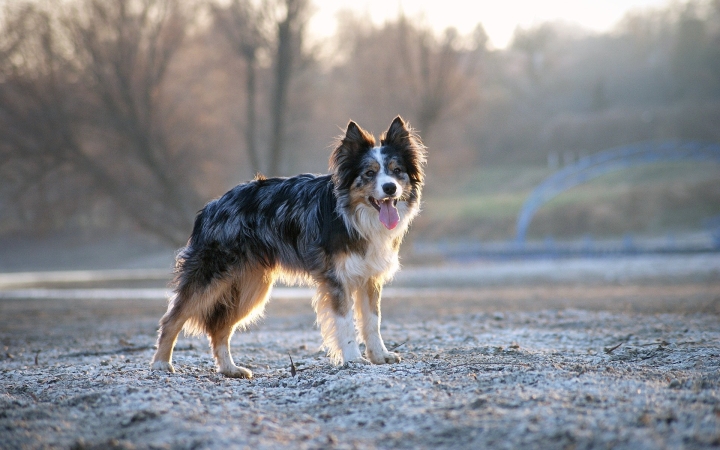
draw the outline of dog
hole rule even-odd
[[[400,355],[387,350],[380,333],[382,287],[399,269],[398,249],[411,222],[419,212],[426,159],[425,148],[416,132],[399,116],[394,119],[378,145],[372,135],[351,120],[329,160],[330,175],[303,174],[288,178],[266,178],[259,175],[252,181],[236,186],[218,199],[212,200],[197,214],[189,241],[177,254],[173,293],[166,312],[160,321],[156,352],[151,363],[151,369],[173,372],[172,353],[181,329],[191,334],[207,334],[218,372],[228,377],[252,378],[252,371],[236,366],[230,352],[230,339],[237,327],[245,327],[261,316],[275,280],[307,282],[318,287],[313,302],[324,346],[334,364],[346,364],[350,362],[382,364],[400,362]],[[366,345],[365,358],[361,353],[356,334]]]

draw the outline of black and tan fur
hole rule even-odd
[[[386,349],[380,334],[380,299],[382,286],[398,270],[398,249],[411,221],[418,213],[424,177],[425,151],[420,139],[398,116],[377,145],[374,137],[352,122],[330,158],[330,174],[321,176],[305,174],[289,178],[259,178],[237,186],[218,199],[209,202],[198,214],[188,245],[179,252],[176,264],[175,292],[161,321],[156,353],[152,362],[152,369],[172,371],[172,351],[180,331],[208,335],[219,372],[231,377],[252,377],[250,370],[235,365],[230,354],[230,340],[235,328],[245,326],[261,315],[274,282],[278,279],[306,281],[318,287],[313,301],[324,344],[335,363],[354,361],[380,364],[399,362],[400,357]],[[360,339],[367,345],[365,358],[361,355],[356,336],[356,322]]]

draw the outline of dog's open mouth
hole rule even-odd
[[[397,208],[396,209],[397,199],[387,198],[379,201],[373,197],[369,197],[369,202],[379,213],[379,217],[381,222],[387,229],[391,230],[395,228],[400,220]]]

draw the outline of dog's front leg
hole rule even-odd
[[[352,294],[348,287],[333,277],[327,277],[320,282],[317,295],[314,303],[317,315],[318,324],[320,328],[324,344],[331,359],[337,364],[345,364],[349,362],[369,363],[362,356],[358,345],[353,315],[353,305]]]
[[[366,346],[366,356],[371,362],[375,364],[396,363],[401,361],[400,356],[396,353],[388,351],[381,336],[380,331],[381,314],[380,309],[381,285],[371,280],[364,287],[359,289],[357,295],[356,309],[358,316],[361,334]]]

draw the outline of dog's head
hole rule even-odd
[[[348,213],[373,217],[387,229],[392,231],[401,221],[405,227],[419,209],[420,195],[424,180],[425,149],[419,138],[399,115],[392,123],[387,131],[381,138],[380,145],[376,144],[375,138],[352,121],[348,124],[346,132],[340,143],[330,157],[330,167],[337,197],[341,208]]]

